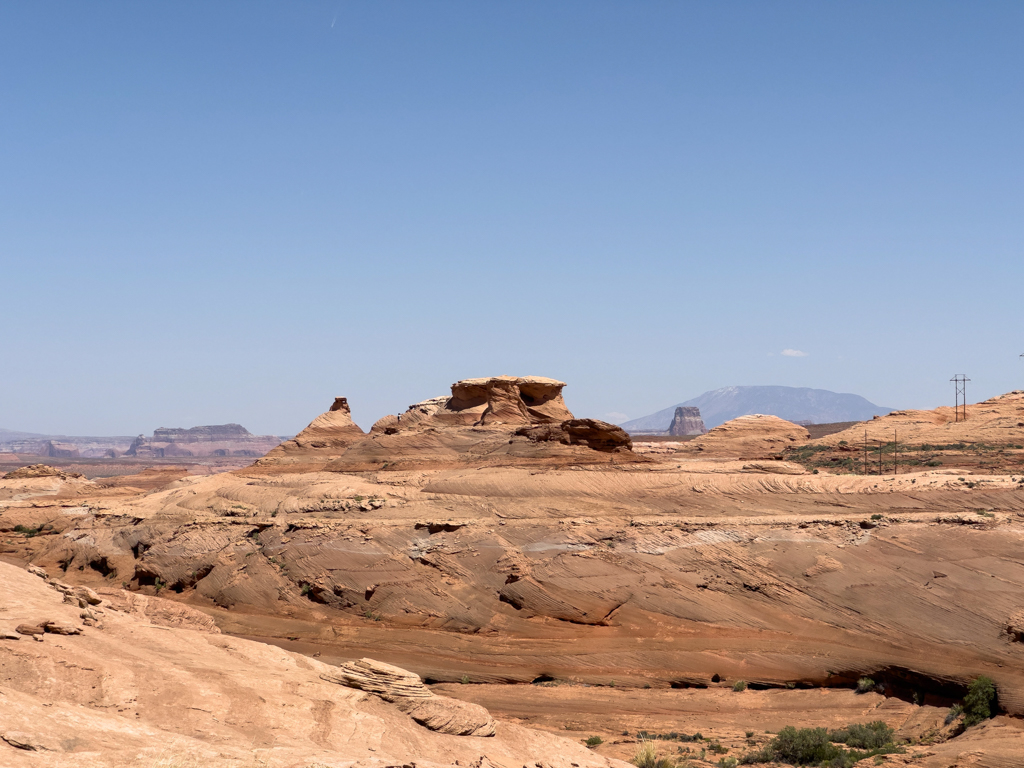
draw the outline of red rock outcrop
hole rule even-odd
[[[600,455],[614,452],[630,454],[631,444],[628,434],[616,426],[595,420],[575,419],[562,398],[563,382],[543,377],[499,376],[464,380],[453,383],[451,396],[431,398],[412,405],[402,414],[385,416],[377,421],[366,436],[351,421],[343,398],[337,411],[324,414],[293,440],[285,443],[256,464],[264,468],[283,467],[296,462],[325,462],[319,466],[332,471],[350,471],[416,469],[439,466],[539,463],[570,460],[583,462],[608,461]]]
[[[447,398],[436,398],[411,406],[408,412],[399,417],[398,428],[416,426],[512,426],[554,423],[574,418],[565,404],[561,393],[566,383],[549,378],[532,376],[516,377],[506,376],[462,380],[452,385],[452,395]]]
[[[282,443],[265,456],[266,463],[274,463],[283,458],[305,455],[328,457],[340,455],[348,446],[366,435],[352,420],[347,398],[337,396],[330,408],[315,419],[295,437]]]

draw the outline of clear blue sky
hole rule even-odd
[[[1024,386],[1024,256],[1024,3],[1016,2],[91,2],[24,1],[0,6],[0,428],[63,434],[136,434],[156,428],[236,421],[259,433],[292,434],[344,394],[361,426],[446,390],[456,379],[501,373],[547,375],[567,380],[566,400],[578,416],[637,417],[724,385],[780,384],[858,393],[882,405],[925,408],[952,401],[952,374],[969,374],[971,401]]]

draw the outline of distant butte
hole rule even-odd
[[[679,436],[702,435],[707,433],[699,408],[691,406],[680,406],[676,408],[674,416],[668,430],[669,436]]]
[[[169,457],[225,457],[229,456],[256,457],[262,456],[280,443],[280,437],[253,435],[241,425],[232,423],[223,425],[199,426],[188,429],[176,428],[157,428],[151,438],[140,434],[125,452],[125,456],[162,458]]]

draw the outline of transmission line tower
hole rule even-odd
[[[955,395],[956,399],[955,404],[955,422],[966,420],[966,382],[971,381],[963,374],[958,374],[949,380],[955,384]]]

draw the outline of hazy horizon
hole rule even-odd
[[[876,2],[484,4],[449,2],[332,3],[25,3],[0,6],[0,307],[3,311],[0,429],[69,435],[149,435],[154,428],[238,422],[256,434],[294,434],[343,395],[360,426],[441,393],[458,379],[502,374],[551,376],[567,382],[566,401],[575,414],[621,422],[724,386],[765,384],[826,389],[908,409],[953,404],[952,375],[966,373],[971,403],[1024,386],[1020,293],[1024,269],[1024,153],[1018,135],[1024,108],[1024,7],[1018,3]]]

